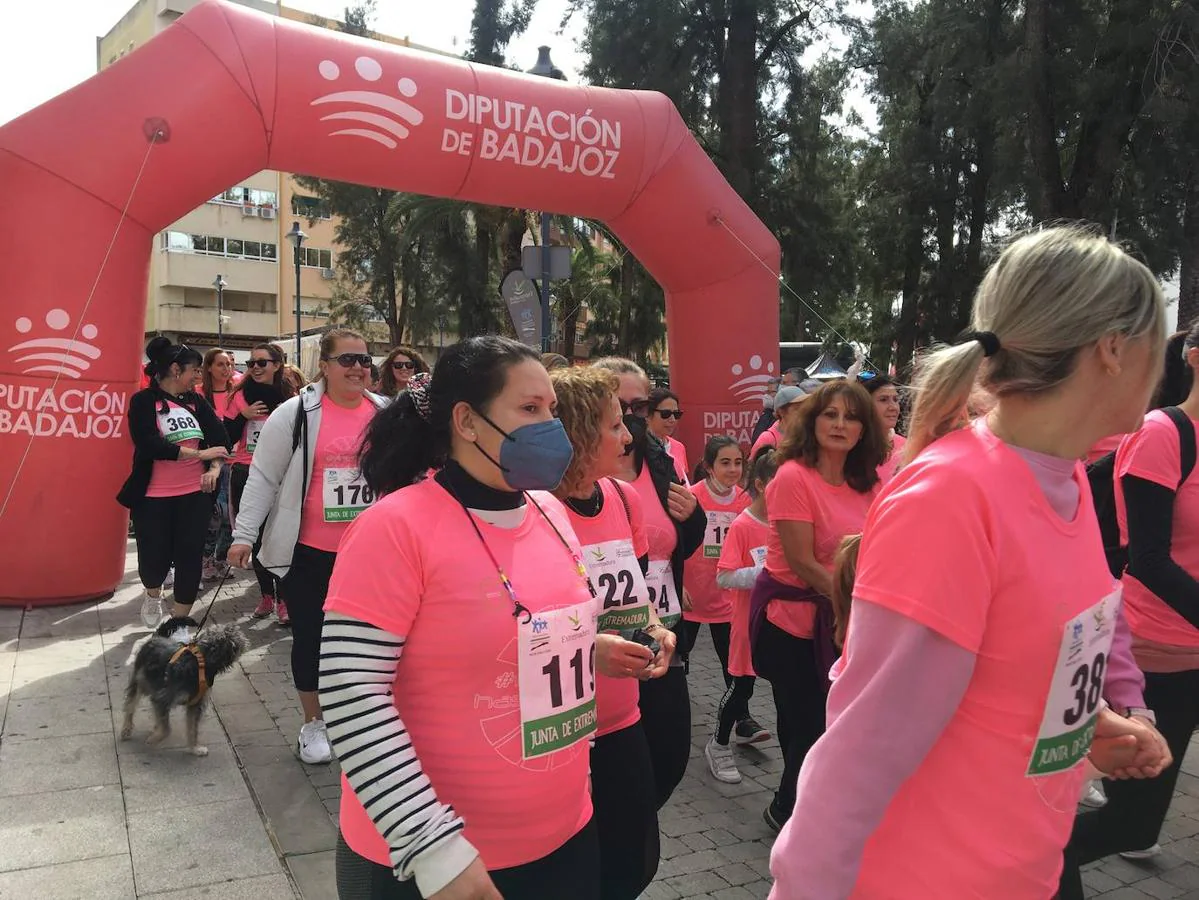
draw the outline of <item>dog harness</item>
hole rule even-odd
[[[206,694],[208,687],[206,677],[205,658],[197,643],[190,643],[182,646],[173,654],[169,661],[168,665],[174,665],[186,652],[195,657],[198,667],[198,688],[196,694],[187,701],[187,706],[194,706],[200,702]]]

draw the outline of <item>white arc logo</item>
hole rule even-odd
[[[77,339],[48,335],[16,343],[8,349],[10,353],[22,353],[14,361],[29,364],[21,372],[26,375],[41,374],[64,375],[73,379],[79,379],[101,355],[100,349],[93,345]],[[55,332],[65,332],[71,324],[69,315],[65,310],[56,308],[47,312],[44,319],[46,327]],[[19,317],[13,325],[19,334],[29,334],[33,328],[33,321],[27,317]],[[80,335],[90,341],[98,336],[98,328],[91,323],[80,328]]]
[[[766,393],[766,386],[774,378],[775,366],[773,362],[766,363],[764,372],[762,372],[764,362],[761,356],[754,355],[750,357],[748,367],[753,374],[746,375],[730,385],[729,390],[735,394],[740,402],[745,403],[753,401],[760,402]],[[740,364],[734,364],[730,369],[732,376],[742,376],[745,372],[745,368]]]
[[[329,136],[344,136],[368,139],[394,150],[398,145],[397,141],[407,138],[410,134],[409,126],[419,126],[424,120],[423,113],[405,100],[376,90],[351,89],[330,93],[313,100],[310,105],[344,104],[360,108],[330,113],[322,117],[320,121],[358,123],[366,127],[345,127],[331,132]],[[362,55],[355,60],[354,69],[368,88],[383,77],[383,67],[376,59]],[[322,60],[317,67],[322,78],[330,82],[337,82],[341,76],[341,67],[332,60]],[[419,89],[412,79],[405,77],[397,81],[397,91],[402,97],[413,98]]]

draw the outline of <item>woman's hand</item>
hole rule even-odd
[[[204,472],[201,478],[201,491],[207,493],[213,493],[217,488],[221,473],[221,468],[219,464],[210,468]]]
[[[198,451],[198,459],[203,461],[227,460],[230,456],[228,449],[222,446],[214,446]]]
[[[596,636],[596,667],[599,672],[609,678],[639,677],[654,658],[649,648],[635,642],[626,640],[615,634],[602,633]]]
[[[248,420],[263,418],[269,413],[266,404],[261,401],[257,401],[241,410],[241,415]]]
[[[669,492],[667,498],[667,509],[672,518],[679,522],[686,521],[693,512],[697,504],[697,500],[688,487],[672,482],[669,487]]]
[[[1090,754],[1091,762],[1108,777],[1119,779],[1141,779],[1155,777],[1172,763],[1172,756],[1163,738],[1152,724],[1140,717],[1125,718],[1106,708],[1100,712]]]
[[[429,896],[427,900],[504,900],[490,878],[481,858],[477,858],[445,887]]]
[[[689,612],[693,610],[693,602],[688,590],[684,586],[680,600],[681,608],[683,612]]]
[[[227,562],[231,565],[237,568],[245,569],[249,568],[251,563],[252,549],[250,545],[238,543],[233,543],[227,551]]]
[[[677,636],[663,625],[653,630],[652,635],[659,640],[660,648],[658,654],[654,657],[651,663],[644,671],[640,677],[644,680],[658,678],[666,674],[675,651],[677,643]]]

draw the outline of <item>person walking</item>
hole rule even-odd
[[[205,541],[202,569],[202,581],[222,579],[229,571],[226,555],[232,536],[230,506],[230,466],[223,464]],[[232,354],[220,348],[213,348],[204,353],[201,384],[197,391],[213,408],[218,419],[224,419],[237,380]]]
[[[677,429],[683,415],[677,394],[666,388],[655,388],[648,393],[647,424],[650,430],[673,460],[676,474],[681,483],[688,484],[690,470],[685,446],[673,436]]]

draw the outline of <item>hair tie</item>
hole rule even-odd
[[[1002,348],[999,337],[994,333],[989,331],[970,331],[963,334],[958,344],[973,341],[978,342],[983,348],[985,357],[988,358],[995,356]]]
[[[430,411],[429,389],[432,379],[429,373],[419,373],[411,377],[406,390],[419,416],[425,421],[429,421]]]

